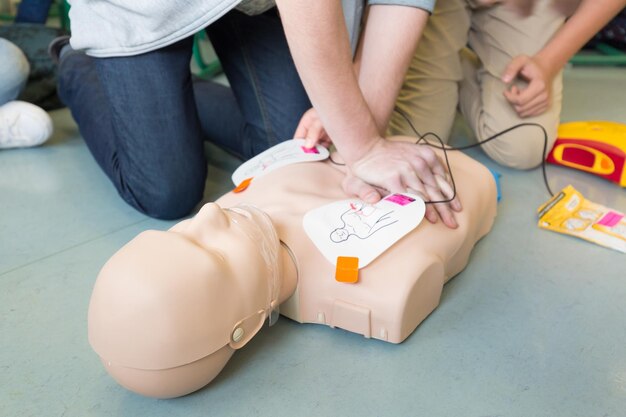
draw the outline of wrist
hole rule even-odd
[[[369,108],[364,100],[360,100],[354,107],[349,107],[351,113],[339,118],[344,122],[335,125],[333,131],[329,133],[338,152],[349,168],[356,162],[361,159],[373,149],[379,142],[383,140],[373,117],[370,112]]]
[[[559,62],[564,58],[560,58],[557,56],[555,56],[548,51],[542,50],[536,54],[533,58],[536,64],[540,67],[550,80],[552,80],[560,70],[564,66],[567,61],[566,57],[564,63]]]
[[[360,160],[367,154],[371,152],[380,142],[385,140],[379,135],[376,136],[368,136],[367,139],[359,138],[359,140],[355,140],[353,144],[344,147],[340,147],[335,144],[338,151],[348,168],[352,167],[354,163]]]

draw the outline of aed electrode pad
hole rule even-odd
[[[305,139],[288,140],[272,147],[247,161],[238,167],[232,175],[232,181],[237,187],[244,181],[252,178],[261,176],[280,167],[296,163],[320,161],[329,158],[329,151],[324,147],[318,145],[312,148],[304,148]]]
[[[373,204],[369,204],[357,199],[352,199],[335,202],[310,211],[304,216],[303,225],[308,236],[328,261],[335,265],[338,257],[353,257],[359,259],[358,267],[363,268],[412,230],[416,228],[423,219],[425,212],[425,202],[417,195],[404,194],[392,194]]]

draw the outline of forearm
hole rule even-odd
[[[541,51],[536,54],[536,57],[551,74],[553,77],[562,68],[563,68],[571,57],[584,46],[586,42],[590,39],[614,16],[626,5],[626,0],[583,0],[574,13]]]
[[[391,117],[397,97],[401,88],[408,68],[428,18],[428,12],[422,9],[414,7],[391,5],[373,5],[369,9],[366,21],[357,52],[355,65],[358,72],[358,82],[378,128],[379,132],[384,133]]]
[[[359,159],[380,137],[375,121],[359,87],[352,65],[352,56],[340,2],[336,0],[278,0],[277,5],[280,12],[285,32],[295,64],[307,93],[323,124],[338,150],[349,165]]]

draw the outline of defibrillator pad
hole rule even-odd
[[[338,256],[359,258],[358,264],[359,268],[365,267],[405,235],[418,226],[425,214],[425,202],[417,195],[404,194],[392,194],[373,204],[369,204],[357,199],[352,199],[336,202],[311,210],[304,216],[303,225],[307,234],[327,260],[335,266]]]
[[[232,180],[235,185],[241,184],[244,180],[263,175],[276,169],[283,166],[303,162],[310,162],[323,160],[328,158],[329,154],[328,150],[324,147],[319,145],[312,148],[304,148],[305,139],[293,139],[281,143],[268,149],[260,154],[252,158],[241,165],[236,169],[232,175]]]

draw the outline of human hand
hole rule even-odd
[[[344,190],[349,194],[356,195],[366,202],[373,203],[388,193],[397,193],[410,192],[421,196],[425,202],[434,201],[443,201],[451,199],[454,193],[448,173],[435,153],[430,147],[402,141],[392,141],[380,138],[371,149],[358,160],[351,165],[343,184]],[[462,211],[462,206],[457,196],[452,201],[443,203],[427,204],[425,217],[432,223],[436,223],[440,216],[445,225],[450,228],[457,228],[457,224],[453,212]]]
[[[331,140],[323,126],[315,109],[311,108],[304,113],[295,131],[294,138],[298,138],[305,139],[305,148],[309,149],[319,144],[323,146],[328,147],[332,144]]]
[[[522,89],[514,85],[504,91],[503,94],[515,110],[519,116],[523,118],[540,115],[548,109],[551,101],[551,87],[553,76],[550,71],[546,67],[542,65],[538,59],[524,55],[519,55],[512,60],[507,67],[502,77],[503,82],[509,84],[516,78],[520,78],[528,82],[528,85]]]

